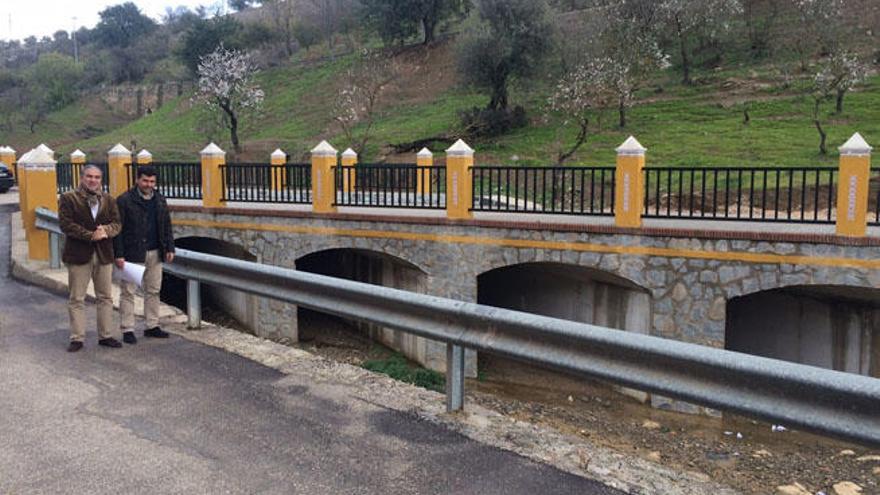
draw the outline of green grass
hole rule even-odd
[[[445,378],[443,374],[417,366],[411,363],[402,355],[397,352],[386,358],[371,360],[363,362],[362,367],[369,370],[387,375],[397,380],[416,385],[431,390],[443,392],[445,388]]]
[[[880,141],[880,75],[846,96],[843,115],[833,115],[833,102],[828,102],[823,109],[829,155],[818,154],[818,134],[810,119],[811,99],[802,94],[764,87],[749,94],[726,95],[721,84],[727,76],[748,77],[749,72],[766,81],[766,68],[741,64],[715,74],[707,74],[708,84],[686,87],[677,84],[677,74],[669,71],[640,93],[641,102],[629,111],[627,128],[618,129],[616,111],[605,112],[599,127],[594,119],[589,139],[568,164],[572,165],[613,165],[616,147],[632,134],[648,149],[647,164],[667,166],[831,166],[837,163],[837,148],[858,130],[874,146]],[[94,115],[79,103],[52,114],[33,136],[19,125],[17,134],[0,136],[2,142],[23,151],[45,141],[65,154],[79,147],[91,156],[101,156],[117,142],[149,149],[157,161],[175,159],[197,160],[199,150],[212,140],[231,152],[227,131],[206,126],[207,116],[184,96],[172,100],[152,114],[125,124],[114,120],[112,115]],[[246,153],[229,159],[262,160],[278,146],[300,161],[322,139],[327,139],[341,151],[352,144],[346,142],[331,115],[332,102],[345,70],[351,66],[355,56],[351,55],[312,65],[292,65],[264,71],[258,78],[267,95],[261,116],[244,124],[241,135]],[[459,113],[472,107],[484,105],[488,97],[471,89],[453,87],[415,101],[386,101],[378,113],[370,143],[361,161],[379,161],[390,145],[441,135],[455,135],[459,127]],[[493,139],[470,139],[478,164],[503,164],[552,165],[558,150],[571,144],[577,129],[564,125],[558,120],[544,118],[542,106],[550,86],[544,82],[511,92],[511,104],[524,104],[529,112],[530,125]],[[87,139],[79,138],[85,125],[107,131]],[[741,101],[750,100],[751,123],[743,125]],[[649,89],[661,85],[662,94]],[[431,150],[440,157],[444,149]]]

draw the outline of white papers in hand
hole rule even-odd
[[[140,288],[142,286],[145,267],[141,265],[125,262],[123,267],[121,270],[117,269],[120,280],[135,284]]]

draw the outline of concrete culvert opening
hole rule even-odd
[[[258,319],[256,313],[258,298],[238,291],[201,284],[200,290],[203,320],[255,334],[257,330]],[[202,237],[186,237],[175,240],[175,246],[178,248],[249,261],[257,261],[256,257],[238,245],[217,239]],[[160,297],[162,301],[186,312],[186,281],[166,273],[163,277],[163,284]]]
[[[441,349],[424,339],[378,326],[352,320],[300,307],[297,311],[299,339],[304,342],[333,351],[344,361],[356,362],[370,356],[367,350],[379,343],[401,353],[409,359],[429,369],[440,370],[445,366],[445,346]],[[427,275],[416,266],[398,258],[379,252],[355,249],[332,249],[306,255],[296,261],[296,270],[420,293],[426,292]]]
[[[499,268],[478,276],[478,303],[482,304],[645,334],[649,333],[651,320],[650,297],[646,290],[629,281],[609,273],[585,267],[555,263],[528,263]],[[516,393],[512,388],[519,386],[534,390],[544,390],[551,394],[595,395],[597,382],[585,380],[562,373],[543,369],[486,353],[480,353],[478,359],[479,374],[488,382],[504,383],[506,391]],[[646,394],[627,389],[616,389],[641,401],[648,400]],[[599,387],[611,390],[610,386],[602,385]]]
[[[880,289],[839,286],[798,286],[760,292],[732,299],[727,304],[725,349],[841,371],[876,377],[880,377]]]

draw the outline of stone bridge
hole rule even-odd
[[[751,226],[753,231],[733,230],[744,225],[702,222],[700,230],[661,223],[636,229],[554,220],[523,222],[505,214],[467,220],[451,220],[436,215],[380,215],[354,212],[329,214],[232,207],[209,209],[181,204],[173,207],[174,230],[180,246],[255,260],[262,263],[342,277],[466,301],[493,305],[874,376],[880,376],[880,296],[880,237],[847,238],[829,233],[804,233],[795,228]],[[239,318],[264,337],[297,339],[296,307],[242,296],[237,301],[228,293],[224,297]],[[431,368],[442,369],[445,364],[445,347],[380,329],[371,329],[373,335]],[[468,365],[473,373],[476,362],[472,355]]]
[[[460,141],[447,150],[444,166],[435,167],[429,150],[422,150],[411,167],[356,166],[357,156],[347,149],[339,163],[337,152],[326,141],[312,151],[312,164],[287,164],[282,150],[275,150],[268,165],[226,164],[224,152],[213,143],[202,151],[200,163],[162,163],[178,243],[181,247],[471,302],[498,306],[861,374],[880,378],[880,190],[870,162],[871,148],[857,133],[841,149],[839,168],[775,169],[772,175],[764,168],[725,170],[690,172],[689,180],[679,168],[645,167],[645,149],[632,137],[619,147],[616,167],[523,168],[474,166],[474,151]],[[74,184],[61,184],[53,152],[43,145],[23,155],[18,166],[21,203],[31,259],[49,259],[48,238],[33,223],[36,206],[54,206],[56,192]],[[216,303],[255,333],[268,338],[299,340],[300,313],[297,307],[207,286],[202,298]],[[361,330],[428,367],[441,371],[445,365],[445,346],[389,330],[361,325]],[[107,155],[108,189],[115,195],[130,187],[132,152],[117,144]],[[83,153],[74,152],[63,176],[75,179],[74,167],[86,161]],[[152,162],[152,156],[144,150],[136,156],[138,166]],[[477,373],[478,356],[468,355],[468,373]],[[0,160],[15,161],[11,149],[0,149]],[[668,218],[657,218],[664,203]]]

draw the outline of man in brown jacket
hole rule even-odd
[[[89,281],[93,282],[97,303],[97,325],[100,345],[113,348],[121,347],[121,343],[112,337],[113,325],[113,311],[111,291],[112,284],[111,280],[114,257],[112,240],[121,230],[119,214],[115,200],[110,195],[102,192],[102,170],[94,165],[86,165],[82,167],[79,188],[62,194],[59,200],[59,224],[66,237],[62,260],[67,265],[70,295],[68,304],[71,332],[68,352],[75,352],[82,349],[85,336],[85,316],[84,301]]]

